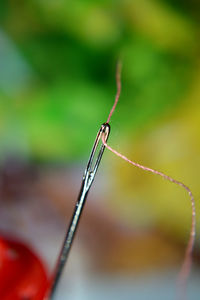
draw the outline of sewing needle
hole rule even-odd
[[[107,123],[103,123],[99,131],[96,138],[89,158],[88,163],[83,176],[82,183],[79,195],[69,227],[66,234],[56,266],[51,286],[49,290],[48,295],[46,299],[53,299],[57,285],[61,276],[70,251],[75,234],[80,218],[87,196],[95,177],[98,168],[105,148],[103,142],[98,153],[97,151],[101,142],[102,136],[104,133],[104,140],[107,141],[110,131],[110,125]],[[95,161],[96,155],[97,157]]]

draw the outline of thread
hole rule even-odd
[[[112,115],[116,108],[117,103],[118,103],[121,91],[121,73],[122,65],[121,61],[118,61],[117,66],[116,74],[116,78],[117,90],[114,103],[108,116],[107,123],[109,123]]]
[[[194,246],[195,241],[196,229],[196,216],[195,201],[194,197],[190,188],[183,183],[161,172],[148,167],[142,165],[129,159],[125,156],[118,152],[112,148],[106,143],[104,133],[102,136],[102,142],[106,148],[117,156],[131,164],[141,169],[152,173],[158,175],[167,180],[175,184],[176,184],[185,189],[188,194],[190,198],[192,211],[192,218],[191,223],[190,234],[189,238],[185,252],[184,258],[180,272],[179,272],[177,284],[178,284],[179,294],[180,299],[185,298],[186,292],[186,286],[189,276],[191,270],[192,262],[192,254]],[[116,78],[117,87],[117,91],[115,99],[114,104],[109,114],[107,122],[108,124],[110,121],[110,119],[115,110],[117,104],[119,100],[121,89],[121,64],[120,61],[117,65]]]
[[[142,165],[133,161],[132,161],[125,156],[118,152],[114,149],[109,146],[105,141],[105,138],[103,134],[102,136],[102,141],[105,147],[113,153],[124,160],[133,165],[139,168],[152,173],[160,176],[165,179],[182,187],[186,190],[189,195],[191,201],[192,213],[192,220],[190,234],[189,240],[187,246],[183,263],[178,278],[178,284],[180,288],[185,290],[187,280],[191,269],[192,259],[192,253],[194,245],[195,239],[196,216],[195,203],[195,201],[192,193],[189,187],[188,187],[183,183],[174,179],[171,177],[161,172]]]

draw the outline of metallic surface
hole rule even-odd
[[[46,299],[53,299],[55,292],[57,286],[61,275],[62,275],[63,270],[68,257],[71,247],[80,218],[89,190],[92,184],[98,168],[104,151],[105,147],[102,142],[102,144],[98,153],[97,149],[101,141],[103,133],[104,135],[104,140],[107,141],[110,131],[110,126],[107,122],[101,125],[101,126],[94,143],[89,159],[87,166],[85,170],[80,191],[79,195],[74,211],[68,230],[66,234],[60,254],[57,263],[51,287],[47,296]],[[95,156],[97,157],[95,161]]]

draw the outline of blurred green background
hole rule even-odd
[[[58,172],[64,166],[69,174],[74,169],[77,179],[81,178],[80,170],[84,169],[86,161],[96,134],[101,124],[105,122],[113,103],[116,90],[115,71],[118,58],[122,59],[122,92],[119,103],[111,120],[111,128],[110,145],[130,158],[150,167],[159,169],[190,186],[197,201],[199,197],[200,143],[199,139],[200,121],[200,62],[199,58],[200,42],[200,2],[196,0],[118,0],[114,1],[49,0],[1,0],[0,5],[0,158],[3,175],[11,158],[32,168],[38,167],[41,174],[45,170],[45,178]],[[105,192],[97,191],[97,195],[103,198],[101,205],[117,223],[132,230],[154,230],[171,239],[172,244],[177,242],[182,256],[188,236],[191,217],[191,210],[188,197],[181,189],[159,178],[135,169],[106,151],[99,175],[103,182],[101,187],[105,187]],[[132,257],[127,241],[127,249],[122,247],[116,261],[121,257]],[[53,203],[56,207],[60,205],[59,199]],[[38,179],[43,186],[43,174]],[[6,190],[9,195],[9,175]],[[115,261],[108,268],[115,269]],[[129,268],[124,261],[122,268]],[[199,240],[196,245],[198,255]]]
[[[86,136],[94,136],[99,126],[106,118],[113,101],[115,90],[115,70],[116,60],[121,57],[123,64],[122,82],[123,90],[120,103],[113,121],[118,130],[120,124],[120,134],[129,138],[144,127],[148,129],[151,124],[169,111],[175,111],[185,104],[185,98],[198,70],[199,39],[198,24],[198,2],[191,1],[133,1],[66,1],[1,1],[1,46],[0,69],[1,113],[1,153],[12,150],[16,150],[36,160],[44,161],[69,161],[78,159],[88,152]]]

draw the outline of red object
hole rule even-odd
[[[14,241],[7,240],[1,237],[0,238],[0,300],[43,300],[47,287],[47,277],[45,269],[41,262],[33,252],[27,247],[21,243]]]

